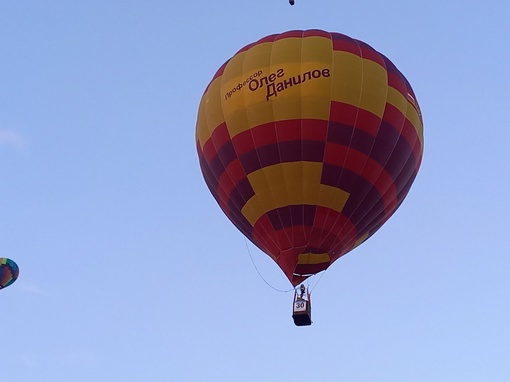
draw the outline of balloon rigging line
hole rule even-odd
[[[255,263],[248,245],[247,239],[245,238],[244,237],[246,247],[251,261],[255,269],[262,280],[271,288],[279,292],[285,293],[289,292],[294,291],[294,288],[287,290],[282,290],[275,287],[270,284],[262,275]]]
[[[321,272],[321,274],[318,279],[314,286],[309,288],[311,289],[309,291],[311,294],[312,292],[317,286],[326,272],[327,270],[326,268],[325,270]],[[315,273],[314,278],[318,276]]]

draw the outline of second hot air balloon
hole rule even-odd
[[[19,269],[17,264],[12,260],[8,258],[0,258],[0,289],[4,288],[10,285],[15,282],[18,277],[19,273]]]

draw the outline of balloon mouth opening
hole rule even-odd
[[[280,252],[277,258],[277,262],[293,286],[295,286],[309,277],[314,275],[328,268],[332,261],[332,258],[328,252],[315,251],[304,248],[291,248]]]

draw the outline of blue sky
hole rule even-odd
[[[510,172],[510,131],[508,127],[510,51],[508,47],[510,6],[501,1],[467,2],[461,0],[417,2],[323,1],[297,0],[294,8],[282,1],[89,1],[84,2],[54,1],[2,1],[0,9],[0,256],[13,258],[21,268],[18,282],[0,292],[2,380],[15,382],[148,381],[270,381],[310,380],[362,382],[429,381],[508,381],[510,377],[510,307],[510,226],[507,176]],[[313,279],[313,326],[297,329],[291,320],[291,293],[279,293],[266,286],[251,263],[250,254],[265,279],[278,289],[290,288],[284,276],[268,258],[246,242],[220,211],[206,187],[199,170],[194,139],[197,108],[203,91],[219,66],[243,46],[271,33],[310,28],[339,32],[364,41],[390,58],[412,84],[424,115],[425,153],[421,171],[401,208],[374,237],[333,265],[320,280]]]

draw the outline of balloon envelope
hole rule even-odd
[[[19,273],[19,269],[17,265],[13,260],[6,258],[0,258],[0,289],[4,288],[12,284],[18,277]]]
[[[324,269],[375,233],[390,217],[406,197],[421,164],[423,147],[423,127],[420,109],[410,84],[390,60],[366,44],[341,34],[315,30],[287,32],[266,37],[241,49],[219,69],[206,89],[200,103],[196,128],[196,143],[201,169],[208,187],[224,213],[243,234],[277,263],[293,285]]]

